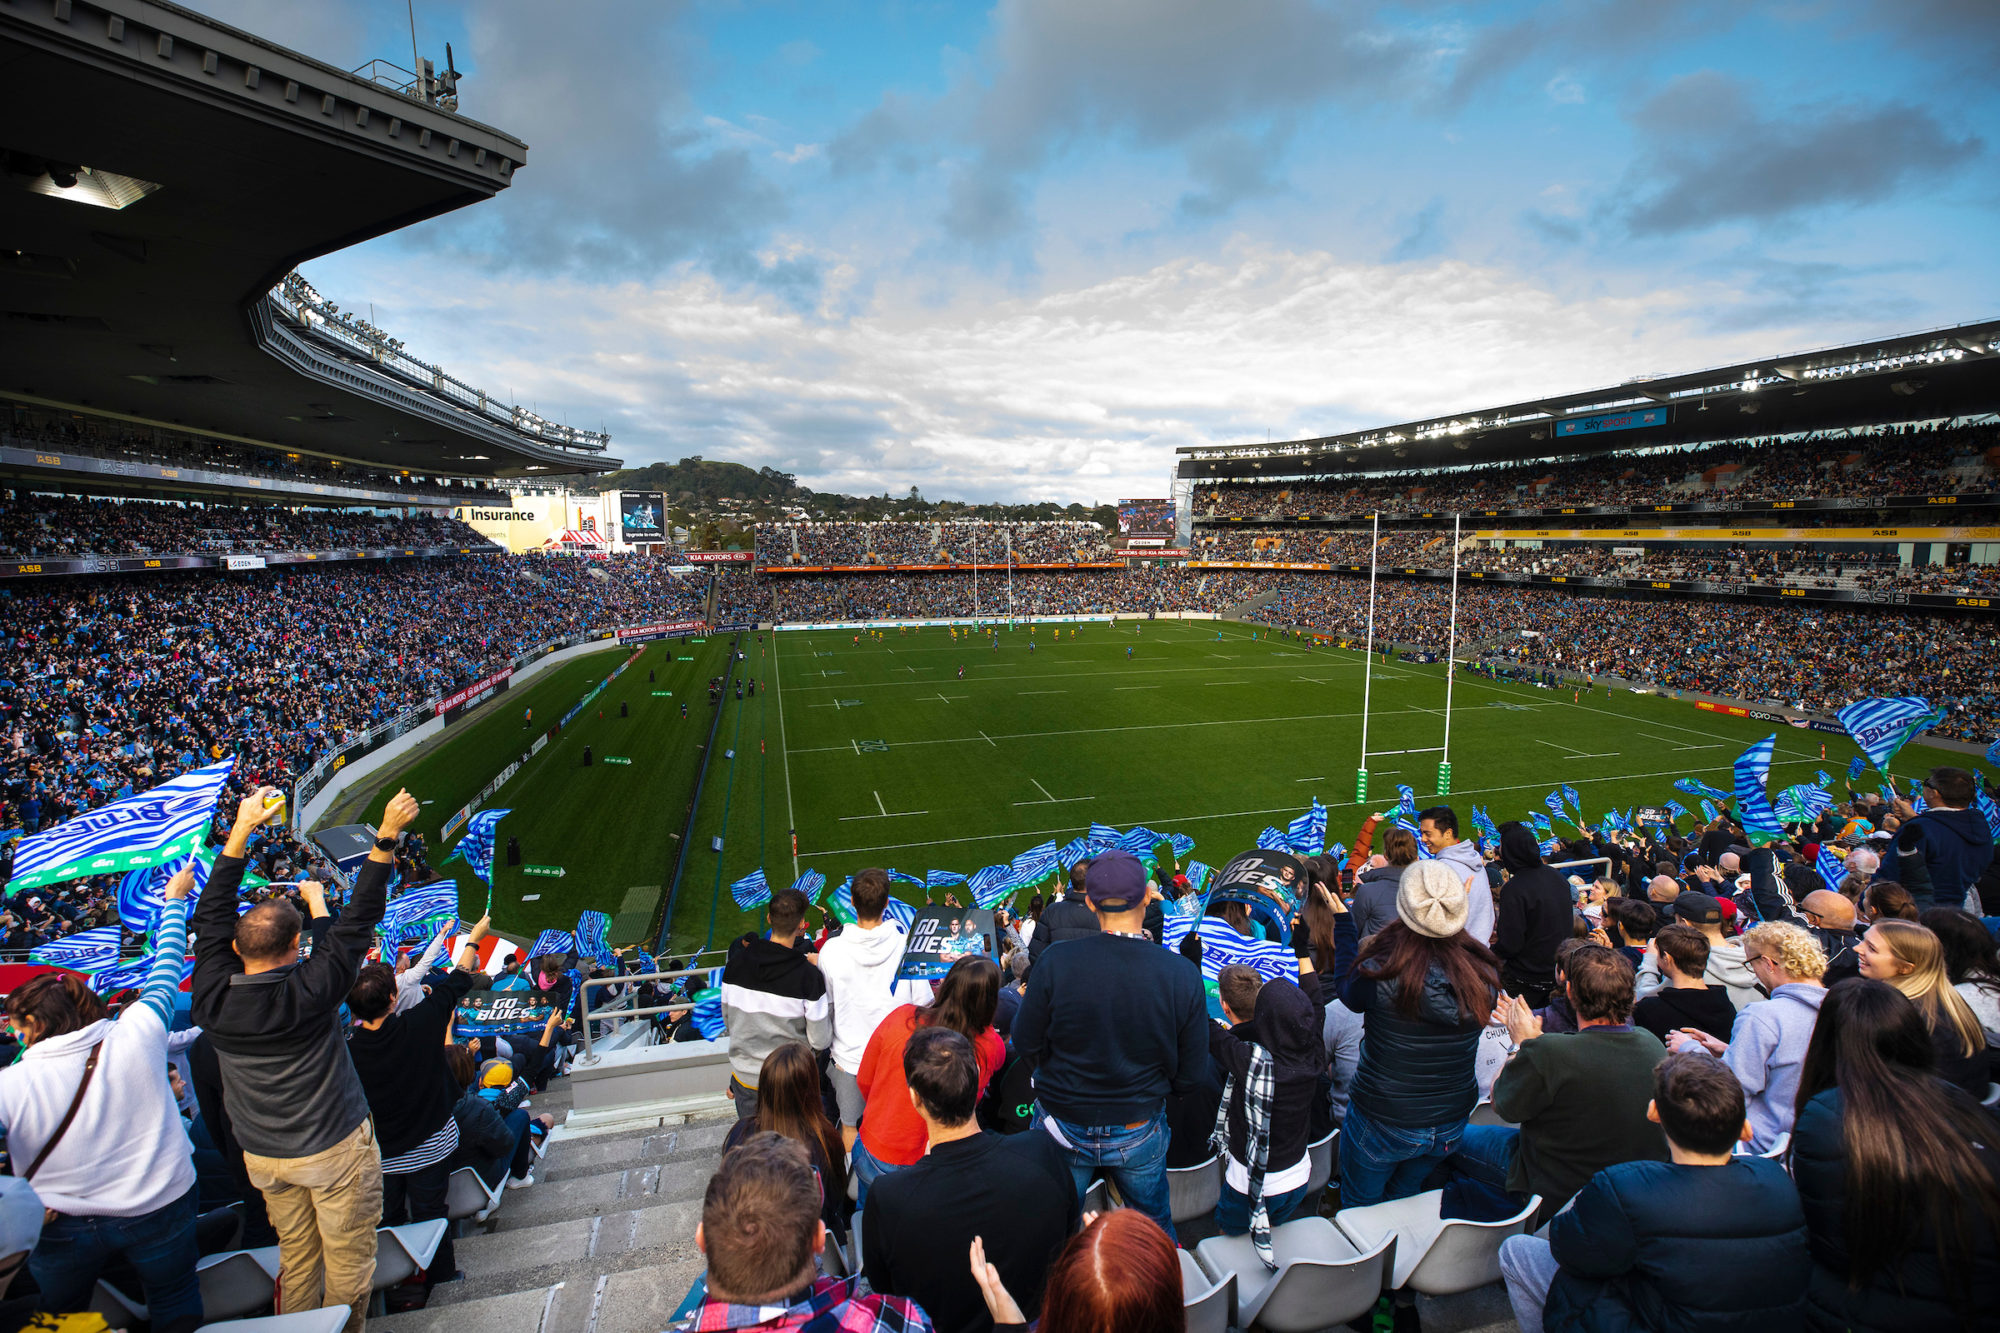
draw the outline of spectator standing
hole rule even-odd
[[[1098,920],[1088,905],[1085,886],[1091,861],[1086,859],[1071,867],[1068,891],[1065,896],[1044,908],[1029,945],[1031,965],[1038,964],[1048,948],[1056,942],[1089,937],[1099,932]]]
[[[1737,1020],[1737,1009],[1723,990],[1709,985],[1704,978],[1709,951],[1707,937],[1689,925],[1675,924],[1658,931],[1656,961],[1668,985],[1637,1001],[1634,1010],[1634,1023],[1666,1042],[1673,1031],[1689,1028],[1725,1041]]]
[[[1672,1327],[1684,1330],[1781,1330],[1801,1328],[1811,1266],[1799,1194],[1779,1163],[1732,1153],[1749,1135],[1742,1089],[1728,1071],[1705,1053],[1671,1055],[1657,1067],[1647,1117],[1665,1132],[1670,1161],[1632,1161],[1598,1171],[1550,1226],[1548,1238],[1513,1236],[1501,1245],[1501,1267],[1520,1330]]]
[[[1946,766],[1933,769],[1921,785],[1928,808],[1917,814],[1907,802],[1896,802],[1904,821],[1894,838],[1895,878],[1909,894],[1920,911],[1935,906],[1962,907],[1994,857],[1993,834],[1980,811],[1970,809],[1974,796],[1974,776],[1965,769]]]
[[[1533,832],[1523,825],[1512,821],[1500,827],[1500,862],[1510,875],[1501,888],[1493,939],[1494,952],[1501,962],[1502,986],[1509,993],[1526,999],[1531,1009],[1545,1007],[1554,984],[1555,950],[1573,934],[1574,914],[1569,886],[1559,872],[1543,863]],[[1468,923],[1468,933],[1480,938]]]
[[[1695,928],[1707,939],[1709,951],[1703,977],[1709,984],[1722,990],[1739,1012],[1762,997],[1755,978],[1748,967],[1743,942],[1725,936],[1722,929],[1723,908],[1717,899],[1705,893],[1690,891],[1679,894],[1674,905],[1675,922]],[[1651,995],[1665,983],[1658,962],[1657,940],[1639,969],[1636,984],[1637,994],[1642,997]]]
[[[350,1310],[345,1333],[360,1333],[371,1289],[382,1198],[381,1160],[367,1101],[347,1048],[340,1014],[383,913],[398,835],[421,813],[418,801],[405,790],[390,801],[345,908],[307,959],[299,959],[300,921],[296,909],[282,899],[269,900],[239,917],[236,908],[249,836],[284,808],[264,804],[272,789],[260,788],[246,796],[197,906],[192,1015],[216,1050],[233,1131],[243,1148],[246,1172],[263,1195],[280,1247],[280,1314],[343,1304]]]
[[[1361,1048],[1342,1128],[1339,1163],[1343,1204],[1357,1207],[1416,1194],[1433,1167],[1456,1150],[1479,1094],[1475,1068],[1478,1043],[1499,995],[1499,960],[1465,930],[1468,907],[1463,883],[1451,868],[1427,860],[1410,867],[1399,887],[1398,917],[1357,952],[1352,914],[1334,900],[1336,955],[1334,986],[1343,1003],[1364,1019]]]
[[[707,1262],[705,1297],[688,1327],[706,1333],[753,1329],[800,1329],[815,1333],[927,1333],[933,1326],[922,1308],[900,1296],[860,1293],[861,1276],[817,1277],[818,1257],[825,1251],[826,1231],[820,1219],[820,1187],[803,1144],[773,1133],[759,1133],[725,1156],[706,1188],[695,1243]]]
[[[833,1034],[824,976],[806,954],[794,948],[808,907],[804,894],[791,887],[774,892],[767,909],[769,939],[748,932],[731,944],[720,984],[720,998],[730,1047],[731,1079],[727,1090],[740,1120],[756,1114],[756,1080],[766,1055],[788,1041],[803,1041],[816,1051],[828,1048]]]
[[[50,1212],[28,1263],[40,1291],[42,1308],[58,1314],[83,1311],[104,1265],[121,1256],[137,1270],[154,1327],[164,1333],[186,1333],[202,1324],[203,1306],[196,1280],[196,1178],[190,1143],[166,1077],[167,1043],[187,940],[187,901],[194,875],[185,868],[171,878],[151,941],[147,979],[138,997],[114,1022],[83,976],[58,971],[34,976],[6,996],[6,1015],[24,1043],[20,1059],[0,1073],[0,1116],[13,1166]]]
[[[1576,1033],[1543,1035],[1539,1020],[1519,997],[1510,997],[1503,1013],[1515,1047],[1493,1086],[1493,1110],[1513,1126],[1468,1126],[1450,1163],[1461,1172],[1523,1201],[1532,1194],[1543,1199],[1531,1229],[1553,1216],[1598,1171],[1627,1161],[1667,1161],[1665,1138],[1644,1113],[1651,1096],[1653,1070],[1667,1052],[1653,1033],[1632,1029],[1633,975],[1628,963],[1614,951],[1589,944],[1569,955],[1565,965],[1568,994],[1580,1025]]]
[[[1944,965],[1942,944],[1933,932],[1914,922],[1886,917],[1873,923],[1863,937],[1857,951],[1862,977],[1888,983],[1913,1001],[1931,1031],[1938,1075],[1974,1097],[1983,1097],[1990,1081],[1991,1065],[1984,1032],[1971,1008],[1951,985]]]
[[[1865,978],[1845,981],[1828,992],[1801,1072],[1799,1111],[1789,1159],[1805,1213],[1813,1266],[1807,1307],[1813,1328],[1898,1331],[1992,1327],[2000,1301],[2000,1153],[1993,1147],[1993,1123],[1976,1104],[1933,1076],[1931,1029],[1914,1003],[1887,984]]]
[[[915,1032],[902,1049],[903,1079],[928,1138],[925,1156],[911,1167],[877,1179],[863,1211],[861,1263],[871,1289],[909,1297],[924,1309],[938,1329],[974,1332],[992,1326],[979,1286],[958,1261],[976,1237],[991,1237],[986,1256],[1008,1290],[1021,1294],[1028,1317],[1037,1316],[1050,1262],[1077,1225],[1079,1206],[1067,1163],[1048,1135],[1033,1133],[1005,1137],[981,1130],[975,1116],[982,1076],[972,1044],[951,1028],[934,1025]]]
[[[904,934],[897,924],[884,918],[891,889],[886,871],[869,867],[855,876],[851,892],[855,919],[819,950],[819,967],[824,978],[832,1025],[831,1060],[827,1073],[836,1094],[843,1144],[850,1150],[855,1143],[865,1101],[857,1080],[861,1062],[871,1036],[884,1018],[900,1006],[926,1004],[933,996],[927,982],[895,980],[904,945]]]
[[[789,1042],[773,1050],[760,1069],[758,1107],[754,1116],[737,1121],[724,1140],[725,1154],[759,1133],[775,1133],[803,1144],[822,1183],[821,1219],[831,1233],[844,1242],[846,1236],[847,1178],[845,1158],[835,1126],[828,1120],[820,1093],[819,1066],[812,1049],[801,1042]]]
[[[1794,1124],[1800,1069],[1826,993],[1822,983],[1826,958],[1811,933],[1793,925],[1773,922],[1756,926],[1743,937],[1747,958],[1771,998],[1751,1005],[1738,1014],[1726,1045],[1705,1031],[1682,1028],[1667,1039],[1677,1053],[1697,1046],[1722,1059],[1746,1091],[1751,1150],[1761,1153],[1772,1151]]]
[[[959,1032],[970,1043],[978,1063],[980,1094],[1006,1059],[1006,1046],[992,1026],[997,1006],[1000,973],[989,957],[974,955],[956,961],[940,984],[934,1002],[924,1007],[905,1005],[891,1013],[877,1027],[864,1053],[857,1080],[866,1103],[860,1133],[852,1154],[861,1204],[878,1176],[911,1166],[921,1159],[926,1143],[925,1126],[912,1104],[910,1091],[903,1081],[903,1048],[917,1031],[942,1026]]]
[[[1450,807],[1440,805],[1424,809],[1419,816],[1419,829],[1423,842],[1434,858],[1454,868],[1465,885],[1468,899],[1467,933],[1482,944],[1491,944],[1496,928],[1496,907],[1486,864],[1476,845],[1460,840],[1457,817]]]
[[[1015,1051],[1035,1064],[1040,1126],[1064,1151],[1080,1198],[1094,1174],[1108,1174],[1124,1198],[1173,1234],[1164,1164],[1169,1140],[1165,1098],[1192,1090],[1208,1072],[1206,995],[1199,972],[1188,959],[1154,945],[1142,932],[1148,892],[1144,869],[1131,854],[1113,851],[1090,862],[1084,892],[1101,930],[1052,945],[1030,969],[1027,990],[1014,1022]]]

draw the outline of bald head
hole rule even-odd
[[[1649,881],[1647,894],[1649,901],[1657,903],[1672,903],[1681,893],[1681,885],[1670,876],[1660,875]]]
[[[296,909],[284,899],[271,899],[257,905],[237,919],[235,934],[235,948],[249,971],[265,971],[297,961],[301,919]]]
[[[1851,930],[1856,922],[1855,906],[1849,899],[1836,891],[1821,889],[1807,894],[1801,904],[1802,910],[1818,918],[1821,925],[1830,929]]]
[[[1723,873],[1733,875],[1741,872],[1741,860],[1736,852],[1724,851],[1718,859],[1718,867]]]

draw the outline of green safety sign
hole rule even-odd
[[[564,868],[559,866],[526,865],[521,868],[524,874],[532,876],[560,878],[566,874]]]
[[[630,765],[634,762],[630,757],[608,756],[603,759],[604,764]]]
[[[689,662],[695,660],[692,656],[678,656],[675,660]]]
[[[652,697],[672,697],[673,692],[669,690],[656,690],[651,692]]]

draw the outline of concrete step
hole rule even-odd
[[[668,1127],[649,1127],[625,1133],[570,1139],[560,1137],[551,1143],[537,1174],[537,1180],[560,1181],[633,1167],[704,1158],[712,1162],[718,1160],[723,1141],[736,1122],[732,1119]]]
[[[476,1329],[481,1333],[539,1333],[560,1294],[555,1288],[520,1290],[452,1304],[441,1303],[439,1298],[449,1287],[463,1285],[455,1283],[442,1286],[424,1309],[367,1320],[366,1333],[426,1333],[433,1329],[461,1328]]]
[[[699,1201],[716,1166],[717,1154],[711,1153],[687,1160],[650,1163],[546,1182],[512,1193],[494,1219],[497,1231],[516,1230],[562,1220],[598,1217],[615,1211],[644,1210],[681,1201]]]

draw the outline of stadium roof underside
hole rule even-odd
[[[174,5],[143,0],[26,0],[0,5],[0,395],[433,475],[527,475],[611,469],[601,442],[502,407],[385,346],[378,357],[337,326],[300,319],[299,303],[272,294],[299,263],[497,195],[527,156],[520,140],[382,84],[346,73]]]
[[[1246,480],[1519,463],[1552,458],[1984,414],[2000,410],[2000,319],[1672,376],[1650,377],[1603,389],[1539,398],[1491,409],[1306,440],[1226,446],[1182,447],[1177,472],[1181,478]]]

